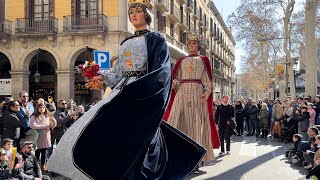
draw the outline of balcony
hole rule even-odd
[[[202,27],[204,31],[208,30],[208,24],[206,20],[206,19],[203,18],[202,20],[203,22],[202,23]]]
[[[186,4],[186,0],[177,0],[177,3],[180,5]]]
[[[178,24],[181,30],[186,30],[187,32],[188,28],[188,23],[186,15],[181,14],[181,20]]]
[[[11,36],[12,34],[12,22],[8,20],[3,19],[1,20],[0,21],[0,38],[6,38]]]
[[[188,35],[193,33],[193,29],[194,27],[193,23],[190,23],[190,28],[188,28],[186,32]],[[188,22],[188,19],[187,20]]]
[[[199,8],[194,7],[194,12],[192,18],[193,16],[193,20],[198,20],[200,17],[200,12]]]
[[[187,12],[192,13],[193,13],[194,8],[194,4],[193,0],[187,0]]]
[[[159,10],[163,12],[168,12],[169,10],[168,6],[169,8],[169,0],[155,0],[155,5],[157,8]]]
[[[182,22],[181,21],[181,13],[180,9],[176,6],[171,6],[170,11],[170,15],[169,13],[168,18],[170,18],[173,22],[178,23]]]
[[[37,36],[42,35],[47,35],[57,33],[58,31],[57,25],[58,21],[55,17],[41,17],[39,18],[20,18],[16,19],[16,35],[18,36],[22,36],[27,35],[25,36],[33,35]]]
[[[213,74],[214,76],[223,77],[223,75],[220,68],[219,69],[213,68]]]
[[[80,15],[76,16],[72,15],[66,16],[63,17],[63,31],[65,32],[82,33],[102,32],[106,32],[107,30],[107,18],[104,14],[100,14],[98,15],[92,15],[89,17],[86,15]]]
[[[174,43],[174,38],[167,34],[166,35],[166,41],[172,43],[170,44],[174,44],[173,41]]]

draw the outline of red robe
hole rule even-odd
[[[220,146],[220,140],[219,136],[214,119],[213,112],[213,93],[211,92],[207,101],[208,110],[209,114],[210,125],[211,133],[211,141],[213,149],[218,149]],[[209,59],[205,56],[200,55],[200,57],[202,60],[205,66],[205,68],[208,74],[208,76],[212,85],[213,77]],[[173,103],[175,98],[176,92],[176,90],[172,90],[171,98],[170,99],[166,112],[164,116],[164,120],[167,121],[169,117],[172,106]],[[174,80],[176,77],[179,69],[180,69],[182,61],[187,57],[196,56],[194,55],[188,55],[190,56],[186,56],[179,59],[175,66],[173,70],[172,77]]]

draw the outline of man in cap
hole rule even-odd
[[[24,141],[21,150],[22,160],[24,163],[24,165],[20,170],[19,178],[26,179],[30,179],[39,180],[43,179],[44,180],[50,180],[50,177],[42,174],[39,164],[34,154],[34,143],[31,141]]]

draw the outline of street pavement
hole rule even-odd
[[[301,166],[290,164],[285,157],[285,150],[292,148],[293,144],[289,143],[283,143],[276,140],[272,140],[261,138],[257,138],[254,136],[232,136],[231,151],[230,155],[226,155],[216,158],[210,165],[200,168],[200,175],[191,174],[186,180],[276,180],[296,180],[308,172]],[[215,149],[215,156],[221,151]]]
[[[231,144],[231,155],[218,156],[210,165],[200,168],[200,175],[191,174],[186,180],[296,180],[308,172],[301,166],[290,164],[285,157],[285,150],[292,148],[293,144],[289,143],[283,143],[276,140],[272,140],[261,138],[257,138],[254,136],[233,136]],[[58,177],[50,178],[53,180],[65,180],[66,178],[60,176]],[[221,151],[215,150],[215,156]]]

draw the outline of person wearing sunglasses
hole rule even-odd
[[[21,139],[20,131],[23,127],[24,129],[24,124],[20,119],[18,115],[18,113],[20,110],[20,106],[18,102],[16,101],[10,101],[6,104],[6,108],[4,109],[3,116],[3,130],[2,139],[8,138],[13,139],[13,146],[18,148],[19,150],[20,145],[19,147],[20,137]]]
[[[29,101],[29,96],[28,92],[24,91],[22,91],[19,93],[19,97],[18,101],[20,105],[20,109],[18,113],[19,116],[21,121],[24,123],[24,127],[21,130],[21,142],[28,141],[30,140],[35,141],[37,138],[37,133],[35,130],[31,129],[30,124],[31,115],[34,113],[34,108],[32,103],[30,102]],[[22,145],[21,143],[20,146]]]
[[[72,119],[73,109],[67,110],[67,102],[63,99],[58,102],[58,107],[55,113],[54,114],[54,118],[56,119],[57,123],[57,125],[54,131],[53,132],[53,137],[56,141],[57,145],[63,135],[67,130],[70,125]]]
[[[34,154],[34,143],[31,141],[25,141],[22,146],[21,153],[22,157],[23,167],[19,169],[18,179],[23,179],[46,180],[50,180],[50,177],[46,175],[42,175],[42,171],[41,170],[38,162]]]

